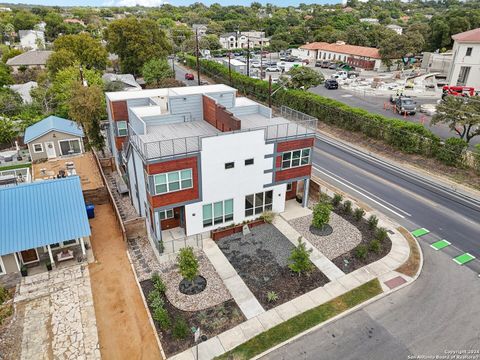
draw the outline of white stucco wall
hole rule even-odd
[[[461,43],[455,42],[453,49],[453,57],[447,78],[450,86],[456,86],[460,72],[462,66],[470,66],[470,72],[465,86],[480,88],[480,43]],[[470,56],[466,56],[467,48],[472,47],[472,52]]]

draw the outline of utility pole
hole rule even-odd
[[[232,83],[231,64],[231,53],[229,50],[228,57],[228,64],[229,76],[229,80],[230,86],[234,85]]]
[[[269,77],[269,95],[268,100],[269,108],[272,108],[272,78],[270,74]]]
[[[200,71],[199,54],[199,48],[198,31],[198,27],[196,30],[196,57],[197,75],[198,85],[202,84],[201,83],[200,78]]]
[[[250,44],[249,35],[247,38],[247,75],[249,78],[250,74]]]

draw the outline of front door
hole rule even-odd
[[[47,156],[49,159],[52,158],[56,158],[56,154],[55,147],[53,142],[45,142],[45,144]]]
[[[38,254],[35,248],[31,249],[30,249],[23,251],[21,251],[21,256],[24,264],[35,263],[33,262],[38,262]]]

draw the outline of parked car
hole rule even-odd
[[[395,106],[396,111],[400,114],[404,114],[413,115],[416,113],[416,102],[412,99],[409,97],[401,96],[396,99]]]
[[[266,61],[264,64],[267,66],[276,66],[277,64],[277,62],[275,61]]]
[[[307,65],[311,62],[310,61],[309,59],[303,59],[302,62],[303,63]]]
[[[298,58],[294,56],[287,56],[285,59],[286,62],[292,62],[299,61],[299,58]]]
[[[268,67],[266,68],[266,72],[281,72],[281,69],[275,66],[275,67],[273,66]]]
[[[328,68],[330,66],[330,62],[328,61],[322,61],[321,65],[319,66],[322,68]]]
[[[200,80],[200,85],[209,85],[209,82],[205,80]]]
[[[191,73],[186,73],[185,76],[185,80],[193,80],[195,79],[193,74]]]
[[[319,60],[316,60],[315,65],[315,67],[322,67],[322,65],[323,61]]]
[[[338,89],[338,83],[336,79],[327,79],[324,84],[325,88],[329,89]]]
[[[251,62],[250,66],[253,68],[260,68],[261,66],[260,62]]]
[[[432,116],[436,114],[436,108],[437,104],[423,104],[421,105],[420,106],[420,112],[424,113],[427,115]]]
[[[335,63],[333,63],[329,65],[328,68],[334,70],[338,69],[337,68],[337,64]]]

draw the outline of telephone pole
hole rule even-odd
[[[196,59],[197,75],[198,85],[202,84],[201,83],[200,78],[200,71],[199,54],[199,48],[198,31],[198,27],[196,30]]]
[[[250,74],[250,44],[249,35],[247,38],[247,75],[249,78]]]
[[[228,63],[229,77],[229,81],[231,87],[233,85],[232,82],[231,65],[231,52],[229,52],[228,55]]]
[[[260,78],[262,81],[264,76],[263,69],[263,38],[265,37],[261,36],[261,44],[260,61]],[[260,30],[263,32],[263,29]]]
[[[268,100],[269,108],[272,108],[272,78],[270,74],[269,77],[269,95]]]

